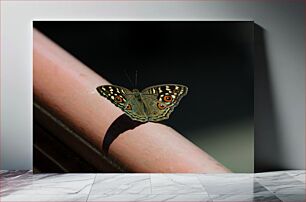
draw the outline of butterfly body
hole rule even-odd
[[[97,87],[97,91],[103,96],[109,100],[116,106],[123,110],[131,119],[142,122],[157,122],[163,120],[168,119],[170,115],[178,104],[182,97],[186,95],[188,90],[187,86],[175,84],[163,84],[165,85],[160,85],[148,87],[141,91],[137,89],[130,90],[126,88],[120,86],[112,85],[106,85]]]

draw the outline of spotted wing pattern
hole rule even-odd
[[[105,97],[109,100],[116,106],[120,108],[123,111],[132,119],[138,121],[145,122],[147,121],[147,117],[144,111],[144,106],[142,102],[137,99],[136,100],[135,93],[126,88],[120,86],[110,85],[103,85],[105,86],[101,86],[97,87],[97,90],[100,94],[101,95]]]
[[[121,109],[132,119],[137,121],[144,122],[150,121],[155,122],[161,121],[169,118],[170,115],[183,97],[187,94],[188,90],[187,86],[176,84],[166,84],[162,85],[153,86],[149,87],[140,92],[136,90],[132,92],[128,89],[120,86],[110,85],[106,85],[97,87],[97,91],[103,96],[110,100],[113,104]]]
[[[175,107],[179,104],[180,100],[187,94],[188,90],[187,86],[176,84],[163,84],[165,85],[160,85],[149,87],[145,89],[141,92],[143,101],[146,109],[146,113],[148,117],[148,121],[157,122],[163,120],[168,119],[170,115],[173,111]]]
[[[126,108],[126,104],[128,99],[128,95],[130,95],[133,93],[128,89],[123,87],[112,85],[104,85],[96,88],[97,90],[100,94],[101,95],[105,97],[118,107],[123,110]]]

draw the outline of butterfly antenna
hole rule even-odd
[[[135,88],[137,88],[137,77],[138,73],[137,75],[138,71],[136,69],[135,76]]]
[[[124,70],[125,73],[127,77],[129,82],[130,82],[131,86],[133,86],[133,83],[126,70]]]

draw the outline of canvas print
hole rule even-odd
[[[102,172],[106,173],[123,172],[135,173],[140,172],[195,173],[254,172],[254,143],[253,104],[254,23],[250,21],[96,21],[33,21],[33,28],[33,144],[33,167],[35,173],[68,172]]]

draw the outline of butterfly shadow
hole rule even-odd
[[[111,124],[109,128],[108,128],[103,140],[102,149],[105,155],[108,155],[109,149],[110,146],[115,139],[121,134],[128,130],[131,130],[145,123],[146,122],[141,122],[133,120],[128,116],[125,113],[120,116]]]

